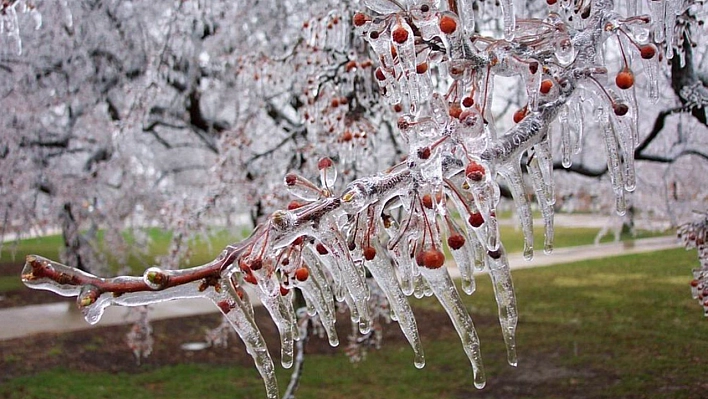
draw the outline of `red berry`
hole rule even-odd
[[[529,72],[532,74],[536,74],[536,71],[537,73],[539,67],[539,63],[535,61],[529,63]]]
[[[297,175],[293,174],[294,173],[290,173],[285,176],[285,181],[286,185],[291,186],[295,185],[297,181]]]
[[[621,89],[625,90],[631,88],[634,83],[634,76],[632,72],[629,68],[625,68],[617,74],[615,81],[616,85]]]
[[[549,5],[553,5],[557,3],[557,0],[546,0],[547,4]]]
[[[352,140],[353,138],[351,131],[347,130],[342,134],[342,135],[340,139],[343,142],[348,142]]]
[[[386,77],[381,69],[382,68],[377,68],[375,72],[375,74],[376,78],[380,81],[382,81],[386,80]]]
[[[447,15],[443,15],[440,19],[439,24],[440,29],[443,33],[447,34],[451,34],[454,33],[457,27],[457,23],[453,17]]]
[[[462,113],[461,106],[460,108],[459,104],[454,103],[450,105],[449,112],[448,112],[451,117],[455,118],[459,118],[461,113]]]
[[[691,287],[697,287],[699,283],[699,281],[695,279],[690,282]]]
[[[524,119],[527,114],[527,108],[525,107],[516,111],[513,115],[513,120],[515,123],[519,123],[520,122]]]
[[[305,236],[298,236],[292,243],[292,245],[296,245],[294,246],[301,245],[303,243]]]
[[[323,244],[318,242],[315,247],[319,255],[324,255],[328,254],[328,250],[327,249]]]
[[[543,94],[548,94],[553,86],[553,82],[549,79],[546,79],[542,81],[540,87],[540,92]]]
[[[353,24],[356,26],[361,26],[365,24],[368,20],[368,18],[365,14],[361,13],[355,13],[353,17]]]
[[[398,113],[402,112],[403,108],[401,104],[399,103],[398,103],[393,106],[393,108],[394,112]]]
[[[418,149],[417,154],[420,159],[428,159],[431,155],[431,151],[429,147],[426,147]]]
[[[282,286],[280,286],[280,293],[282,296],[286,296],[289,292],[290,291],[289,289]]]
[[[477,228],[481,226],[484,222],[484,219],[481,213],[477,212],[476,213],[472,213],[468,219],[471,226]]]
[[[455,235],[451,235],[447,240],[448,246],[453,250],[457,250],[461,248],[465,243],[465,239],[462,235],[456,234]]]
[[[613,105],[613,109],[614,113],[618,116],[622,116],[626,115],[629,109],[627,105],[623,103],[614,103]]]
[[[294,210],[299,208],[303,205],[297,201],[293,200],[287,205],[287,209],[290,210]]]
[[[322,157],[318,162],[318,169],[321,170],[332,167],[333,165],[333,161],[328,157]]]
[[[374,259],[376,255],[376,249],[370,246],[364,248],[363,252],[364,258],[368,261],[370,261]]]
[[[331,104],[330,104],[332,108],[335,108],[339,106],[340,104],[339,99],[337,98],[335,98],[331,100]]]
[[[647,44],[640,47],[640,53],[642,58],[645,59],[651,59],[655,56],[657,51],[656,46],[650,43],[651,44]]]
[[[262,268],[263,264],[262,265],[262,260],[259,258],[255,259],[253,259],[250,263],[250,269],[254,271],[259,270]]]
[[[437,269],[444,265],[445,259],[445,255],[440,251],[432,248],[427,250],[422,253],[422,262],[424,267],[431,269]]]
[[[425,194],[422,198],[422,202],[424,207],[429,209],[433,209],[433,203],[432,196],[429,194]]]
[[[399,25],[397,28],[392,31],[392,37],[393,41],[397,43],[402,44],[406,42],[408,38],[408,32],[404,27]]]
[[[307,268],[305,267],[301,267],[295,270],[295,277],[297,280],[302,282],[307,280],[309,276],[309,272]]]
[[[493,259],[497,259],[501,258],[502,254],[501,250],[497,250],[491,251],[492,250],[488,251],[488,256]]]
[[[255,277],[252,273],[246,273],[244,276],[244,281],[245,281],[252,284],[257,284],[257,281]]]
[[[465,173],[468,179],[478,182],[484,178],[486,172],[483,166],[472,160],[467,166],[465,170]]]
[[[423,62],[423,63],[417,65],[416,67],[416,71],[418,74],[422,74],[426,73],[428,69],[428,65],[427,62]]]
[[[463,98],[462,103],[463,106],[468,108],[473,106],[474,105],[474,101],[473,98],[468,96],[468,97]]]

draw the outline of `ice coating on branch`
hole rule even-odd
[[[518,361],[516,353],[516,347],[515,334],[518,318],[515,295],[512,282],[509,264],[503,245],[496,251],[490,252],[486,258],[492,282],[499,313],[499,319],[507,349],[508,363],[513,366],[517,365]]]

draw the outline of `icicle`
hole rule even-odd
[[[665,26],[666,22],[665,13],[665,2],[674,0],[650,0],[650,10],[652,18],[652,22],[654,29],[654,38],[658,44],[659,43],[663,42],[665,37]],[[670,43],[667,47],[671,47]]]
[[[397,2],[392,1],[388,0],[364,0],[364,5],[368,8],[374,11],[384,15],[389,14],[405,11],[399,7]]]
[[[425,278],[436,297],[448,314],[461,340],[463,348],[472,366],[474,375],[474,385],[479,389],[483,388],[486,383],[485,375],[481,357],[480,344],[478,336],[472,320],[460,298],[453,282],[448,273],[447,268],[443,267],[432,269],[420,267],[421,275]]]
[[[664,0],[663,2],[665,6],[665,18],[663,26],[665,30],[666,54],[667,59],[672,59],[674,55],[674,31],[676,23],[675,23],[677,15],[676,10],[677,12],[676,6],[679,1],[669,0]]]
[[[393,311],[401,329],[409,342],[415,354],[414,365],[419,369],[424,367],[425,363],[425,359],[415,318],[409,303],[398,283],[395,272],[389,260],[385,257],[386,252],[376,239],[371,242],[378,254],[370,261],[366,261],[365,265],[385,294]]]
[[[306,201],[315,201],[321,198],[322,194],[318,186],[313,183],[309,180],[293,173],[290,173],[285,176],[284,181],[287,189],[290,194]]]
[[[653,103],[657,103],[660,95],[659,90],[659,62],[658,51],[657,49],[655,56],[649,59],[645,59],[640,57],[642,59],[643,69],[647,79],[649,87],[649,96],[652,102]]]
[[[503,245],[498,251],[491,253],[487,258],[496,301],[498,306],[499,320],[507,350],[508,363],[513,366],[517,366],[518,360],[517,361],[515,335],[518,319],[518,314],[515,295],[512,281],[509,263]]]
[[[352,260],[345,240],[342,236],[337,225],[332,221],[327,221],[328,226],[321,227],[328,229],[328,234],[321,237],[323,243],[330,251],[335,260],[338,264],[342,275],[343,282],[349,293],[356,309],[350,309],[353,319],[355,314],[357,319],[352,321],[358,322],[361,333],[367,333],[371,327],[371,320],[369,314],[368,302],[369,296],[368,288],[362,276],[364,274],[363,270],[357,270],[363,267],[357,264]]]
[[[216,290],[210,292],[208,296],[217,306],[240,337],[246,348],[247,352],[251,355],[254,360],[255,365],[263,380],[266,390],[266,394],[269,399],[274,399],[279,398],[278,387],[273,363],[262,335],[252,316],[252,308],[246,297],[241,298],[242,292],[237,292],[236,288],[232,285],[228,276],[225,276],[227,289],[217,293]]]
[[[560,110],[558,116],[558,121],[560,126],[560,130],[562,158],[562,165],[564,168],[568,168],[572,166],[572,157],[573,149],[571,143],[571,136],[570,127],[568,121],[568,115],[569,111],[567,105],[563,105]]]
[[[326,332],[330,346],[335,347],[339,345],[339,341],[335,326],[336,320],[336,316],[332,301],[332,293],[320,268],[319,262],[314,255],[308,249],[302,253],[305,261],[309,267],[309,278],[304,281],[298,281],[294,282],[295,286],[301,289],[303,295],[314,307]]]
[[[293,363],[294,349],[293,345],[294,339],[294,332],[297,328],[293,318],[294,312],[291,302],[278,293],[271,295],[259,289],[256,290],[261,302],[271,316],[279,332],[281,343],[281,363],[284,368],[290,368]]]
[[[513,197],[514,203],[524,236],[524,248],[523,255],[526,260],[531,260],[533,257],[533,223],[531,211],[527,198],[520,167],[518,162],[512,161],[499,170],[499,173],[506,179]]]
[[[468,295],[473,294],[476,289],[476,283],[473,274],[473,254],[472,244],[465,237],[466,235],[460,227],[456,224],[452,218],[446,217],[446,221],[449,228],[447,243],[450,251],[460,272],[461,278],[461,285],[464,292]]]
[[[327,157],[323,157],[318,162],[318,166],[320,177],[321,186],[325,188],[331,192],[333,190],[337,177],[337,170],[332,160]]]
[[[607,164],[616,201],[616,210],[619,215],[624,215],[626,206],[621,168],[621,161],[619,153],[617,138],[612,124],[604,107],[600,106],[597,112],[600,114],[598,119],[601,124],[607,155]]]
[[[475,34],[475,29],[474,0],[458,0],[458,12],[465,36],[470,36]]]
[[[538,157],[534,156],[527,165],[527,169],[531,177],[534,189],[536,193],[536,198],[542,213],[545,231],[544,250],[545,253],[551,253],[553,249],[553,240],[554,236],[553,223],[554,210],[552,204],[548,203],[547,194],[544,189],[546,185],[541,170]]]
[[[515,29],[516,21],[515,9],[513,0],[500,0],[500,3],[502,12],[502,16],[504,27],[504,39],[510,42],[514,40],[514,33]]]

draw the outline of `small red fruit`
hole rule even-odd
[[[301,267],[295,270],[295,278],[299,281],[303,282],[307,280],[309,276],[309,272],[307,268],[305,267]]]
[[[643,59],[651,59],[656,55],[657,51],[656,46],[650,43],[640,47],[640,54]]]
[[[321,243],[317,243],[316,245],[316,249],[319,255],[325,255],[329,253],[326,247]]]
[[[540,87],[540,93],[544,94],[548,94],[552,88],[553,87],[553,83],[550,79],[546,79],[542,81]]]
[[[380,68],[377,68],[375,72],[375,74],[376,78],[380,81],[382,81],[386,80],[386,77],[383,72]]]
[[[365,14],[361,13],[355,13],[353,17],[353,24],[356,26],[361,26],[365,24],[368,20],[368,18]]]
[[[618,116],[622,116],[626,115],[629,109],[627,105],[623,103],[614,103],[613,105],[613,109],[614,113]]]
[[[430,158],[431,154],[431,151],[429,147],[426,147],[418,149],[417,154],[420,159],[426,159]]]
[[[455,118],[459,118],[461,113],[462,113],[461,107],[456,103],[452,103],[454,104],[450,104],[450,107],[448,112],[451,117]]]
[[[697,287],[699,283],[699,281],[695,279],[690,282],[691,287]]]
[[[447,15],[443,15],[440,19],[439,24],[440,29],[443,33],[447,34],[451,34],[454,33],[457,27],[457,23],[453,17]]]
[[[285,176],[285,181],[286,185],[291,186],[295,185],[297,181],[297,175],[293,174],[294,173],[290,173]]]
[[[474,105],[474,101],[472,97],[471,97],[468,96],[463,98],[462,103],[463,106],[468,108],[473,106]]]
[[[250,269],[254,271],[260,270],[262,268],[263,264],[261,259],[259,258],[255,258],[257,259],[253,259],[250,263]]]
[[[370,246],[364,248],[363,252],[364,258],[368,261],[370,261],[374,259],[376,255],[376,249]]]
[[[399,26],[395,28],[392,32],[392,37],[393,41],[399,44],[402,44],[406,42],[408,38],[408,32],[404,27],[399,25]]]
[[[290,291],[289,289],[282,286],[280,286],[280,292],[281,296],[286,296],[289,292]]]
[[[433,209],[433,200],[431,195],[429,194],[425,194],[422,198],[422,203],[425,208],[429,209]]]
[[[252,284],[257,284],[257,281],[255,277],[252,273],[246,273],[244,276],[244,281],[245,281]]]
[[[484,223],[484,219],[481,213],[477,212],[471,214],[468,220],[471,226],[477,228],[481,226]]]
[[[287,209],[290,210],[294,210],[299,208],[303,205],[297,201],[293,200],[287,205]]]
[[[426,73],[428,69],[428,65],[427,62],[423,62],[423,63],[417,65],[416,67],[416,71],[418,74],[422,74]]]
[[[318,162],[318,170],[321,170],[332,167],[333,165],[333,161],[328,157],[322,157]]]
[[[456,234],[455,234],[448,237],[447,242],[449,247],[453,250],[457,250],[461,248],[465,243],[465,239],[462,235]]]
[[[402,112],[403,108],[401,104],[399,103],[398,103],[393,106],[393,108],[394,112],[398,113]]]
[[[445,261],[445,255],[440,251],[432,248],[422,252],[422,262],[424,267],[431,269],[437,269],[443,266]]]
[[[519,123],[520,122],[526,117],[527,113],[527,109],[528,108],[524,107],[515,112],[513,115],[513,120],[515,123]]]
[[[486,172],[483,166],[472,160],[467,166],[465,170],[465,173],[468,179],[478,182],[484,178]]]
[[[625,68],[617,74],[615,81],[616,85],[621,89],[625,90],[631,88],[634,83],[634,76],[632,72],[629,68]]]

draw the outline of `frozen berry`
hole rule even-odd
[[[480,212],[476,212],[471,214],[468,220],[471,226],[477,228],[481,226],[484,222],[484,219]]]
[[[542,81],[540,87],[540,93],[544,94],[548,94],[551,90],[553,86],[553,82],[550,79],[546,79]]]
[[[444,15],[440,18],[439,25],[441,31],[446,34],[450,34],[454,33],[457,27],[457,23],[453,17],[446,15]]]
[[[613,105],[613,109],[614,113],[618,116],[622,116],[626,115],[629,109],[627,105],[623,103],[614,103]]]
[[[321,243],[317,243],[316,245],[316,249],[319,255],[324,255],[328,254],[328,251],[326,247]]]
[[[302,282],[307,280],[309,276],[309,272],[307,268],[303,267],[301,267],[295,270],[295,277],[297,280]]]
[[[513,115],[513,120],[515,123],[519,123],[520,122],[526,117],[527,113],[527,108],[525,107],[516,111]]]
[[[642,58],[645,59],[651,59],[655,56],[657,51],[656,46],[650,43],[651,44],[647,44],[640,47],[640,53]]]
[[[323,157],[318,161],[318,165],[317,166],[319,170],[321,170],[332,167],[333,165],[333,161],[328,157]]]
[[[429,209],[433,209],[433,200],[431,195],[429,194],[425,194],[422,198],[422,202],[424,207]]]
[[[465,239],[462,235],[456,234],[455,235],[451,235],[447,240],[448,246],[453,250],[457,250],[461,248],[465,243]]]
[[[364,258],[368,261],[370,261],[374,259],[376,255],[376,249],[370,246],[364,248],[363,253]]]
[[[416,67],[416,71],[418,74],[422,74],[426,73],[428,69],[428,65],[427,62],[423,62],[423,63],[417,65]]]
[[[472,97],[471,97],[468,96],[463,98],[462,103],[463,106],[468,108],[473,106],[474,105],[474,101]]]
[[[445,255],[440,251],[432,248],[422,252],[422,262],[424,267],[431,269],[437,269],[444,265],[445,259]]]
[[[634,83],[634,76],[632,72],[629,68],[625,68],[617,74],[615,81],[616,85],[621,89],[625,90],[631,88]]]
[[[393,41],[399,44],[401,44],[405,43],[408,39],[408,32],[404,27],[399,25],[396,29],[394,29],[392,33],[392,37]]]
[[[361,13],[355,13],[353,17],[353,24],[356,26],[361,26],[365,24],[368,20],[368,18],[365,14]]]
[[[465,173],[468,179],[476,182],[481,181],[484,177],[486,172],[483,166],[478,163],[472,160],[467,166],[465,170]]]

